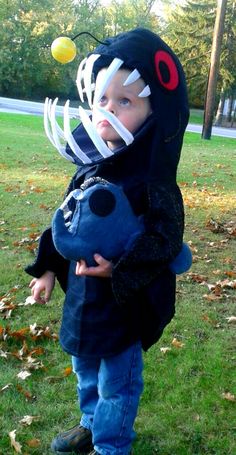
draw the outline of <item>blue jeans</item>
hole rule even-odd
[[[92,431],[94,449],[101,455],[127,455],[130,451],[132,442],[135,436],[133,428],[134,422],[136,417],[140,398],[143,388],[142,372],[143,368],[141,343],[139,341],[118,355],[107,358],[86,359],[84,358],[72,357],[73,369],[77,376],[78,382],[78,391],[80,406],[82,412],[81,425],[86,428]]]

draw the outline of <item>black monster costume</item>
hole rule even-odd
[[[119,258],[113,258],[114,267],[111,279],[80,277],[75,275],[75,261],[70,263],[57,253],[52,240],[51,229],[46,230],[41,237],[37,259],[34,264],[26,268],[27,273],[39,278],[46,270],[54,271],[66,295],[60,340],[64,349],[75,356],[109,356],[120,352],[140,338],[145,351],[160,338],[164,328],[173,317],[175,306],[175,275],[169,270],[168,265],[177,255],[182,247],[184,224],[184,214],[182,197],[176,182],[176,175],[182,144],[183,137],[189,116],[185,80],[183,70],[177,58],[170,48],[156,35],[146,29],[137,29],[106,40],[105,44],[98,46],[90,56],[90,67],[86,69],[84,79],[87,98],[91,96],[90,87],[85,76],[93,73],[95,78],[101,68],[110,68],[114,61],[116,68],[128,68],[142,77],[146,84],[144,97],[150,95],[152,113],[136,133],[133,138],[123,132],[124,145],[113,151],[106,150],[94,135],[90,120],[83,109],[80,112],[82,122],[70,136],[68,125],[64,135],[68,143],[64,149],[56,136],[58,128],[52,121],[52,134],[49,132],[53,144],[71,161],[79,166],[69,186],[67,194],[77,188],[87,179],[93,177],[100,177],[123,188],[136,216],[143,216],[145,231],[139,235],[128,250]],[[109,76],[98,94],[95,89],[95,97],[102,96]],[[54,117],[50,111],[50,118]]]

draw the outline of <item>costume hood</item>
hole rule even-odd
[[[71,161],[80,166],[103,162],[125,152],[129,153],[139,144],[140,138],[148,137],[148,146],[151,150],[151,167],[158,168],[161,177],[163,166],[169,166],[168,178],[175,178],[185,129],[187,124],[189,115],[187,93],[184,73],[181,65],[175,54],[160,37],[147,29],[138,28],[107,39],[82,61],[79,67],[77,77],[77,86],[81,100],[84,101],[84,92],[91,108],[103,95],[112,78],[120,68],[129,68],[132,72],[125,82],[125,86],[132,83],[140,77],[145,81],[145,88],[138,96],[144,97],[149,95],[152,108],[152,113],[141,128],[133,135],[126,130],[116,119],[114,115],[103,110],[105,116],[120,135],[123,140],[124,145],[115,150],[110,150],[97,132],[92,122],[91,112],[79,107],[80,124],[71,134],[69,120],[69,101],[65,104],[64,121],[64,132],[56,122],[55,113],[56,102],[47,101],[45,107],[45,129],[51,141],[61,154]],[[107,68],[103,82],[100,87],[96,87],[96,77],[101,68]],[[67,143],[65,147],[63,140]]]

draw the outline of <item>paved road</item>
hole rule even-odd
[[[44,104],[43,103],[13,99],[8,98],[0,97],[0,112],[6,112],[26,114],[43,115]],[[57,115],[63,115],[63,106],[57,106],[56,111]],[[74,115],[78,115],[78,112],[76,108],[70,108],[70,113]]]
[[[0,112],[11,112],[25,114],[43,115],[43,103],[34,102],[0,97]],[[236,129],[234,128],[212,127],[212,135],[220,136],[225,137],[232,138],[236,138]],[[202,125],[197,125],[189,124],[187,127],[187,131],[196,133],[201,134],[202,130]],[[78,110],[75,108],[70,108],[70,112],[72,116],[78,116]],[[57,111],[57,115],[63,115],[63,106],[57,106],[56,113]]]

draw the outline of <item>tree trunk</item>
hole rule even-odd
[[[226,97],[223,89],[222,88],[220,98],[217,111],[216,118],[214,124],[216,126],[221,126],[222,124],[224,108],[225,100]]]
[[[220,53],[222,40],[224,29],[224,24],[227,0],[218,0],[217,12],[216,17],[213,38],[211,57],[209,76],[205,106],[204,115],[204,120],[202,134],[202,139],[210,139],[211,135],[213,120],[215,104],[215,97],[216,93],[217,81],[219,71],[220,59]]]
[[[229,97],[229,99],[227,109],[226,120],[227,122],[231,122],[232,117],[233,103],[233,94],[231,93]]]

